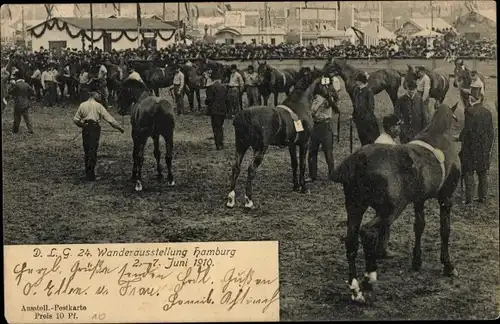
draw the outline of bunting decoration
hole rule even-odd
[[[307,5],[308,1],[305,1],[304,4],[305,8],[307,8]]]
[[[218,13],[220,15],[224,15],[224,11],[221,7],[220,5],[217,5],[216,9],[216,13]]]
[[[10,5],[9,4],[5,4],[2,8],[6,8],[5,9],[1,11],[3,12],[2,15],[2,19],[5,13],[10,21],[11,19],[12,21],[12,13],[10,7]]]
[[[118,3],[112,3],[113,6],[116,11],[119,12],[120,10],[120,4]]]
[[[140,26],[142,25],[141,14],[141,8],[139,3],[136,4],[137,14],[137,25]]]
[[[231,10],[231,5],[230,4],[226,4],[225,6],[227,10],[227,11],[231,11],[232,9]]]
[[[340,9],[340,1],[337,1],[337,10],[339,13]]]

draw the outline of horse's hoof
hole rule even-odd
[[[165,177],[161,174],[158,174],[156,177],[157,180],[161,180]]]
[[[234,200],[228,200],[226,203],[226,207],[229,208],[234,208],[235,204]]]
[[[135,188],[134,188],[136,192],[139,192],[143,190],[142,184],[138,179],[136,182]]]
[[[175,181],[173,180],[169,181],[167,181],[167,186],[170,187],[174,187],[175,185]]]
[[[300,193],[303,194],[310,194],[310,190],[309,190],[306,188],[301,188]]]
[[[244,204],[245,209],[253,209],[255,208],[254,205],[253,201],[249,199],[249,198],[245,196],[245,206]]]
[[[444,275],[450,277],[457,277],[459,276],[458,272],[456,268],[448,269],[445,268],[443,272]]]
[[[367,303],[366,302],[365,298],[362,292],[359,292],[356,294],[353,293],[351,296],[351,300],[356,303],[363,304]]]
[[[293,191],[296,192],[300,191],[301,187],[298,185],[294,185],[293,187]]]

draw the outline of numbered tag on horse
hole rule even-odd
[[[330,83],[330,79],[327,77],[322,77],[321,82],[322,85],[329,85]]]
[[[294,124],[296,132],[300,132],[304,131],[304,130],[301,120],[298,120],[294,121]]]

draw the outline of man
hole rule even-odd
[[[132,79],[140,82],[144,84],[145,86],[145,84],[142,78],[138,72],[133,68],[135,67],[130,67],[129,71],[131,72],[127,78],[128,79]]]
[[[80,102],[84,102],[84,101],[88,100],[88,84],[90,81],[88,70],[88,68],[86,65],[82,65],[81,70],[79,77],[79,86]]]
[[[182,73],[180,65],[177,64],[175,67],[175,73],[173,81],[174,97],[176,104],[177,114],[180,115],[184,114],[184,97],[185,77],[183,73]]]
[[[333,152],[334,134],[332,118],[333,116],[333,110],[328,101],[320,95],[316,95],[312,104],[311,111],[314,123],[311,135],[311,140],[309,148],[308,156],[309,176],[306,180],[306,182],[314,182],[317,177],[317,158],[320,145],[324,153],[328,168],[328,174],[334,171],[334,157]],[[335,113],[339,113],[337,107],[335,107]]]
[[[36,96],[36,98],[40,100],[42,98],[42,94],[41,77],[42,74],[39,67],[39,66],[38,62],[35,67],[35,69],[31,77],[31,81],[33,85]]]
[[[102,103],[105,108],[108,108],[108,100],[109,94],[107,86],[107,69],[104,63],[102,64],[101,64],[98,72],[98,76],[97,78],[99,82],[100,98]]]
[[[32,134],[34,133],[29,113],[30,101],[30,97],[36,96],[32,87],[22,79],[17,79],[16,81],[12,81],[13,85],[9,91],[9,95],[14,101],[14,115],[13,128],[12,130],[14,134],[19,133],[19,128],[21,119],[24,119],[27,128],[29,133]],[[17,78],[19,73],[15,73],[13,76]]]
[[[57,95],[57,88],[56,86],[54,74],[53,75],[52,69],[53,63],[52,63],[47,67],[45,67],[45,68],[41,75],[41,84],[44,91],[45,101],[46,106],[51,107],[56,103]]]
[[[227,95],[228,103],[228,108],[232,118],[235,114],[241,110],[241,94],[244,89],[244,81],[241,75],[237,71],[237,66],[234,64],[230,66],[231,72],[228,87],[229,87]]]
[[[211,124],[214,136],[215,145],[217,150],[222,150],[224,147],[224,133],[223,131],[224,121],[228,113],[226,96],[228,89],[227,85],[223,85],[220,79],[216,79],[211,84],[207,84],[206,93],[205,105],[207,105],[207,113],[211,118]]]
[[[465,204],[471,203],[475,191],[474,172],[477,173],[479,182],[478,189],[479,202],[484,203],[487,197],[488,185],[487,173],[490,166],[490,159],[494,136],[494,131],[491,112],[483,106],[482,99],[481,90],[483,86],[481,82],[475,82],[471,84],[471,93],[469,97],[470,106],[465,109],[465,124],[459,136],[458,140],[462,142],[461,152],[459,153],[461,161],[462,169],[465,185]]]
[[[431,114],[431,111],[429,111],[429,102],[430,96],[431,82],[429,77],[425,72],[425,68],[420,66],[421,67],[417,67],[417,92],[419,92],[422,98],[423,103],[423,107],[427,113]]]
[[[474,70],[470,72],[471,78],[471,84],[474,83],[475,83],[478,88],[479,86],[479,93],[481,96],[481,102],[485,101],[484,100],[484,84],[480,78],[478,72],[475,70]],[[470,94],[472,89],[468,89],[460,88],[460,92],[461,91],[465,93]],[[467,105],[470,104],[470,100],[467,104]]]
[[[400,126],[401,122],[399,118],[396,114],[391,114],[383,118],[383,126],[384,130],[379,137],[375,140],[374,144],[384,144],[397,145],[396,139],[400,134],[401,130]]]
[[[97,160],[97,150],[99,145],[100,133],[101,129],[99,122],[101,118],[110,124],[114,128],[122,133],[125,131],[122,127],[107,111],[104,106],[97,102],[99,95],[96,91],[91,91],[89,94],[89,98],[86,102],[81,103],[74,117],[73,121],[77,126],[82,128],[82,134],[84,151],[86,180],[91,181],[96,181],[95,168]]]
[[[400,138],[400,142],[404,144],[409,142],[427,126],[428,122],[427,111],[424,107],[424,104],[420,93],[417,92],[417,85],[415,81],[410,81],[407,86],[407,93],[399,97],[395,104],[394,113],[402,122]]]
[[[373,143],[379,137],[380,133],[376,117],[374,113],[375,108],[375,104],[373,92],[367,87],[368,78],[366,74],[361,72],[356,76],[355,80],[357,87],[354,91],[353,97],[354,109],[352,117],[357,129],[359,139],[362,146]]]
[[[258,74],[254,71],[254,67],[251,65],[249,65],[248,70],[245,74],[246,94],[247,94],[248,104],[249,107],[260,104],[259,96],[260,98],[260,96],[258,88]]]
[[[10,73],[7,68],[6,66],[2,66],[1,71],[1,88],[2,112],[5,107],[6,107],[7,103],[6,97],[8,92],[7,89],[10,77]]]

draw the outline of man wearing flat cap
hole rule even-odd
[[[85,166],[85,180],[90,181],[96,181],[95,168],[97,160],[97,152],[99,144],[101,129],[99,122],[102,118],[113,127],[123,133],[124,131],[123,127],[108,113],[104,106],[100,104],[97,100],[99,97],[98,89],[91,88],[89,92],[89,98],[86,102],[81,103],[73,119],[74,123],[79,127],[82,128],[82,135],[84,152]]]
[[[476,81],[471,84],[471,89],[469,99],[469,105],[464,111],[465,120],[464,127],[457,139],[463,143],[459,155],[461,160],[462,172],[465,184],[465,204],[471,203],[474,195],[475,188],[474,177],[475,172],[478,176],[478,202],[484,203],[487,199],[488,185],[487,173],[489,169],[491,153],[494,137],[494,131],[491,111],[483,106],[481,90],[484,86],[482,82]]]
[[[379,137],[375,140],[374,144],[384,144],[397,145],[396,138],[400,135],[401,129],[401,121],[396,114],[391,114],[383,117],[383,126],[384,130]]]
[[[184,114],[184,95],[185,81],[185,77],[182,71],[181,72],[181,67],[178,63],[174,65],[175,69],[175,73],[172,86],[174,91],[174,97],[176,104],[176,106],[177,114],[180,115]]]
[[[260,96],[258,88],[258,75],[255,71],[253,66],[249,64],[247,71],[246,73],[245,71],[245,77],[246,93],[249,107],[256,105],[259,105],[259,96]]]
[[[478,98],[477,95],[479,95],[482,103],[484,100],[484,84],[479,76],[478,71],[474,70],[470,72],[471,78],[471,84],[475,84],[477,86],[474,88],[477,93],[476,94],[476,98]],[[473,89],[472,85],[470,89],[460,88],[459,89],[461,92],[466,93],[469,97]],[[465,106],[469,107],[470,105],[470,99],[469,102],[465,102]]]
[[[376,117],[374,113],[375,107],[374,95],[370,88],[367,87],[368,78],[365,73],[361,72],[356,76],[355,80],[357,87],[354,91],[353,98],[353,104],[354,108],[352,117],[357,129],[359,139],[362,145],[372,144],[379,137],[380,133]]]
[[[417,92],[419,92],[422,98],[423,104],[424,109],[430,114],[429,107],[430,92],[431,86],[431,82],[429,77],[425,72],[425,68],[421,66],[420,66],[418,67],[417,68]]]
[[[424,104],[421,95],[417,90],[417,85],[415,81],[409,81],[407,85],[407,93],[399,97],[394,107],[394,114],[402,121],[400,137],[399,135],[401,145],[409,142],[427,126],[428,122],[427,111],[424,107]]]

